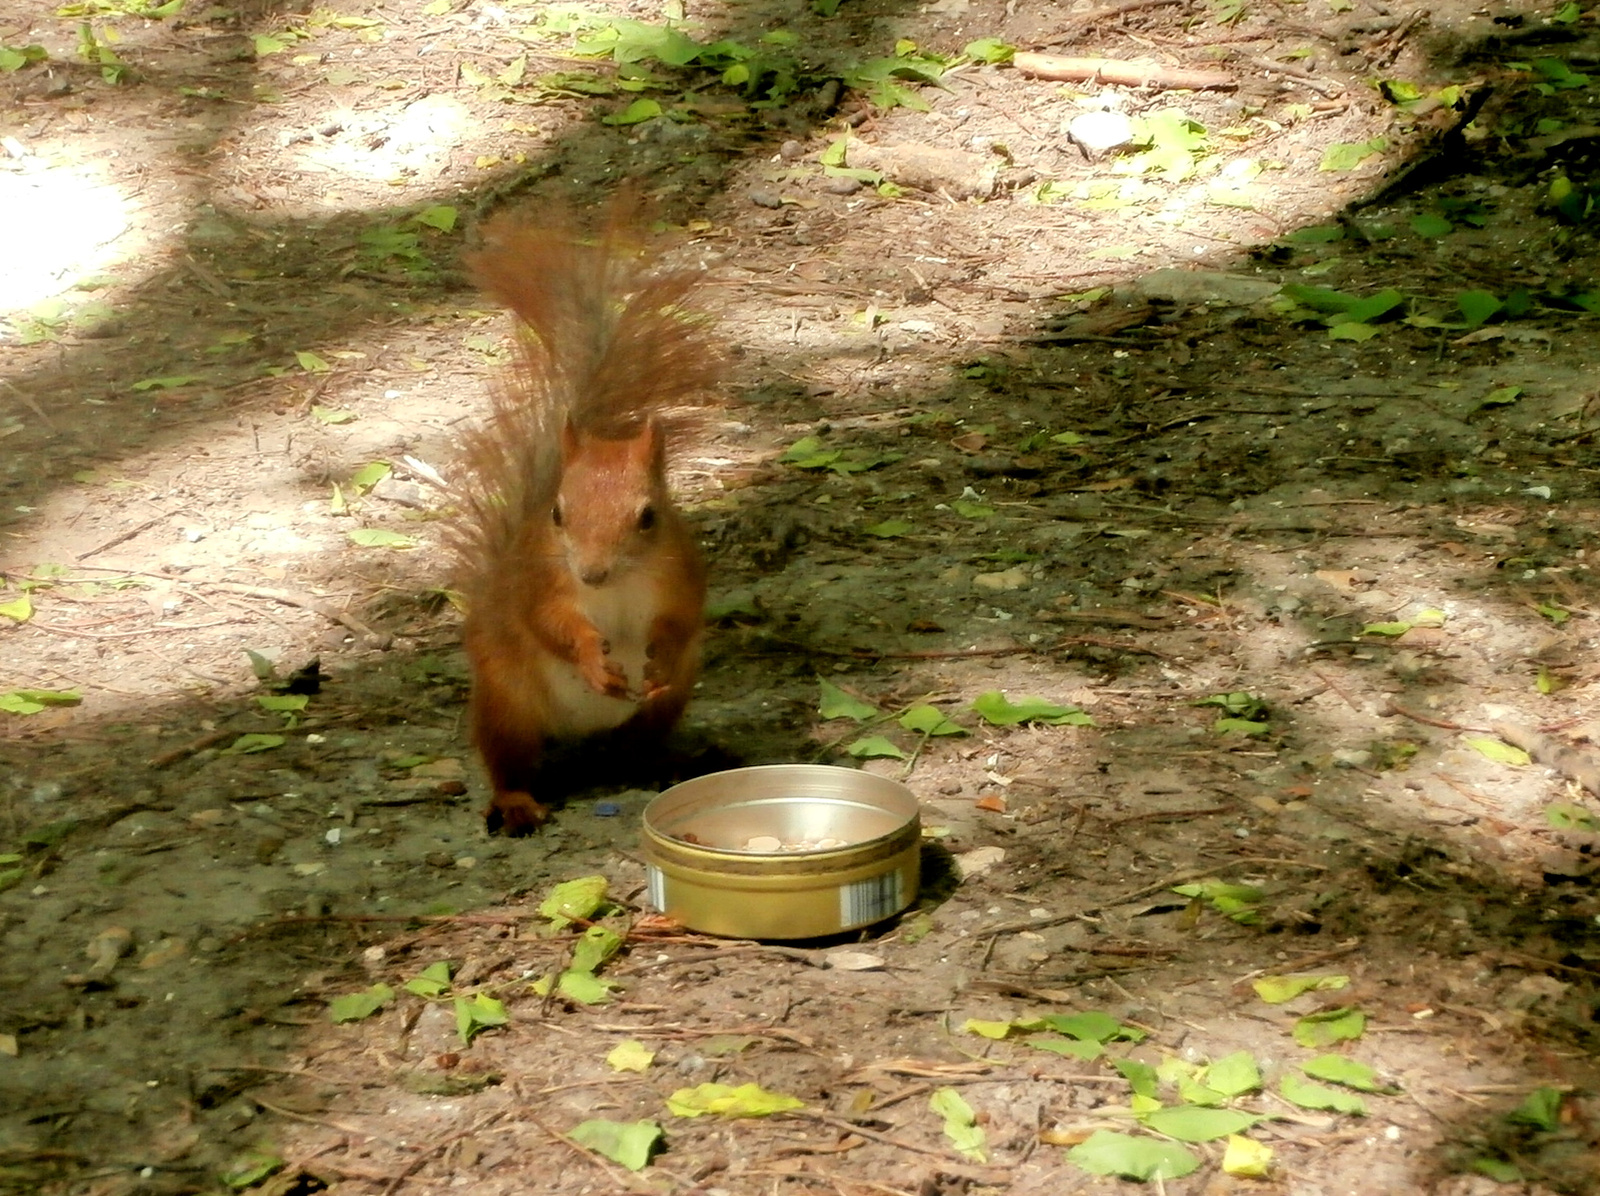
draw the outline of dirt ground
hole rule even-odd
[[[849,0],[831,16],[795,5],[251,4],[140,17],[104,0],[66,7],[14,0],[0,19],[0,975],[0,1189],[32,1193],[905,1193],[1576,1193],[1600,1190],[1600,917],[1595,723],[1596,330],[1595,12],[1353,2],[1067,5]],[[467,286],[457,256],[491,211],[594,204],[626,177],[656,206],[663,254],[707,271],[701,297],[731,354],[727,384],[677,450],[674,480],[713,565],[708,659],[687,731],[749,762],[821,760],[902,776],[922,801],[928,885],[906,916],[846,942],[763,945],[686,934],[642,918],[641,788],[577,794],[536,838],[486,837],[483,781],[462,735],[466,680],[440,539],[457,441],[505,359],[505,321]],[[1193,1173],[1138,1182],[1082,1166],[1097,1130],[1168,1143],[1129,1086],[1140,1062],[1159,1068],[1166,1106],[1242,1051],[1262,1075],[1226,1100],[1272,1157],[1258,1178],[1201,1140]],[[618,987],[603,1005],[535,993],[573,948],[536,910],[552,883],[604,875],[627,946],[601,970]],[[954,57],[976,40],[1223,76],[1202,89],[1054,81],[970,58],[917,85],[915,55]],[[636,30],[619,17],[775,55],[770,73],[573,56],[574,35]],[[758,1085],[803,1107],[761,1119],[675,1115],[668,1096],[707,1082]],[[931,702],[968,734],[931,737],[819,714],[819,677],[890,715]],[[1290,1099],[1308,1061],[1329,1052],[1372,1068],[1364,1114]],[[569,1136],[586,1119],[659,1123],[663,1147],[636,1173]],[[1072,1053],[995,1024],[1094,1011],[1117,1019],[1117,1037]],[[1075,708],[1088,720],[995,726],[972,709],[991,690]],[[1270,975],[1344,976],[1349,983],[1269,1005],[1251,984]],[[1086,117],[1159,131],[1150,147],[1096,148]],[[334,1023],[329,1003],[385,983],[396,993],[371,1017]],[[1360,1035],[1318,1048],[1296,1036],[1347,1009],[1366,1017]],[[506,1023],[462,1036],[456,998],[501,1001]],[[971,1107],[983,1145],[945,1134],[948,1090]],[[270,674],[309,694],[303,712],[265,709]],[[851,758],[864,734],[888,737],[907,757]],[[643,1072],[606,1062],[626,1040],[655,1052]],[[441,962],[450,982],[429,996],[402,987]]]

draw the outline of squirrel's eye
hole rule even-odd
[[[552,505],[551,512],[552,524],[557,527],[561,527],[563,523],[563,517],[561,507],[559,503]]]
[[[654,507],[650,505],[646,505],[641,512],[638,521],[638,526],[641,531],[648,531],[652,529],[656,522],[656,513]]]

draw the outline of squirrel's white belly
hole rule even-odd
[[[648,638],[656,617],[655,602],[637,586],[618,585],[584,590],[577,601],[581,610],[610,646],[608,660],[625,674],[630,692],[643,692]],[[548,733],[554,738],[580,738],[616,728],[628,720],[639,708],[638,700],[610,697],[592,689],[572,664],[551,660],[544,671],[552,706]]]

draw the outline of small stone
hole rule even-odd
[[[1028,573],[1019,566],[1004,571],[978,574],[973,577],[972,584],[977,588],[998,592],[1011,591],[1026,587],[1029,583]]]
[[[834,195],[847,196],[856,194],[862,190],[864,185],[860,180],[847,176],[838,176],[828,180],[824,187],[827,192]]]
[[[805,156],[806,148],[802,142],[794,139],[787,139],[779,147],[778,154],[781,159],[787,162],[797,161]]]
[[[754,205],[769,209],[778,209],[782,207],[782,199],[775,193],[764,190],[756,189],[748,192],[748,198]]]
[[[1097,156],[1132,143],[1134,135],[1130,118],[1122,113],[1103,111],[1082,113],[1072,119],[1068,126],[1067,132],[1068,138],[1088,153]]]

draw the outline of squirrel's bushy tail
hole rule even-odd
[[[462,510],[450,534],[460,567],[459,583],[467,598],[514,552],[529,519],[546,519],[560,479],[560,441],[564,426],[607,439],[633,435],[642,424],[711,387],[721,365],[704,332],[704,323],[679,306],[700,277],[696,271],[653,271],[640,249],[632,202],[613,202],[596,234],[585,236],[568,213],[536,224],[512,214],[498,218],[486,228],[483,247],[467,255],[467,264],[483,291],[509,308],[517,319],[518,355],[514,366],[493,389],[489,419],[464,437],[466,469],[460,495]]]
[[[538,228],[506,217],[488,226],[484,247],[466,259],[482,289],[512,310],[519,322],[521,360],[510,384],[497,398],[497,405],[535,403],[570,419],[580,430],[605,435],[612,428],[624,430],[708,387],[716,377],[717,361],[701,332],[702,325],[679,306],[700,277],[692,271],[652,271],[642,257],[626,202],[613,206],[603,226],[593,237],[581,237],[568,217]]]

